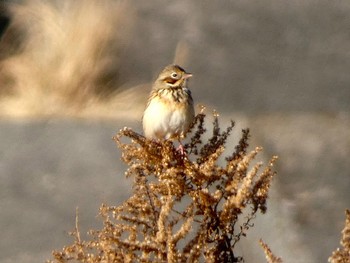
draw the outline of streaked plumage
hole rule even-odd
[[[169,65],[163,69],[154,83],[152,89],[143,117],[143,128],[145,137],[152,139],[158,139],[162,140],[167,139],[178,139],[184,136],[188,129],[194,118],[194,110],[193,101],[190,90],[187,87],[187,81],[192,75],[177,65]]]

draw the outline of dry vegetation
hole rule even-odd
[[[212,136],[203,144],[205,131],[204,124],[205,115],[201,113],[196,116],[191,139],[184,146],[188,154],[184,156],[179,153],[171,141],[161,142],[150,141],[128,128],[122,129],[114,139],[123,153],[123,160],[128,165],[127,176],[134,178],[133,195],[120,206],[101,205],[100,212],[104,225],[103,230],[91,231],[92,241],[81,241],[79,231],[74,231],[75,242],[60,252],[54,252],[55,262],[66,262],[72,260],[83,262],[241,262],[243,258],[235,253],[236,244],[248,231],[258,211],[265,213],[270,184],[275,173],[272,167],[277,157],[273,157],[266,167],[262,163],[253,161],[261,150],[260,146],[248,152],[249,130],[243,130],[241,138],[233,153],[224,158],[224,165],[219,165],[219,159],[224,154],[226,142],[234,125],[233,121],[226,130],[220,131],[218,117],[214,116]]]
[[[350,263],[350,210],[346,210],[346,217],[345,226],[343,230],[342,231],[342,237],[340,243],[342,246],[342,248],[339,248],[334,251],[328,261],[332,263]]]
[[[271,250],[266,243],[263,242],[261,238],[259,242],[261,246],[264,250],[266,257],[267,262],[270,263],[281,263],[283,262],[281,258],[277,257],[273,254]]]
[[[8,3],[6,7],[11,19],[11,23],[1,39],[0,46],[0,112],[4,115],[16,116],[59,115],[71,115],[86,110],[91,118],[97,111],[101,115],[108,115],[111,111],[117,114],[116,106],[124,100],[123,96],[115,96],[121,85],[120,80],[121,49],[128,43],[134,19],[134,12],[127,2],[108,0],[43,1],[37,0],[26,0],[20,3]]]
[[[244,262],[244,258],[236,253],[236,247],[241,238],[246,236],[249,229],[254,226],[252,222],[259,211],[265,213],[270,184],[275,174],[272,166],[278,157],[273,157],[265,168],[262,162],[254,161],[262,149],[258,147],[248,152],[249,129],[242,130],[242,135],[233,152],[224,158],[225,145],[234,126],[233,122],[224,131],[220,130],[218,116],[214,115],[212,135],[206,139],[205,116],[201,111],[196,117],[191,133],[191,138],[184,146],[188,155],[182,156],[171,141],[160,142],[150,141],[141,135],[128,128],[122,129],[114,138],[118,146],[123,151],[122,159],[129,166],[125,174],[134,179],[132,196],[119,206],[102,205],[99,213],[103,223],[103,229],[89,231],[90,240],[81,240],[77,215],[75,231],[70,234],[74,237],[74,243],[65,247],[60,251],[53,251],[53,259],[47,262],[199,262]],[[335,251],[328,261],[334,263],[350,263],[350,211],[346,211],[347,218],[341,241],[342,248]],[[274,255],[268,245],[261,240],[260,244],[265,254],[268,263],[282,263],[282,259]]]

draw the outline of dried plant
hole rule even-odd
[[[283,262],[281,258],[277,257],[274,255],[269,247],[266,243],[265,244],[261,238],[259,242],[265,253],[267,262],[270,263],[281,263]]]
[[[345,226],[343,230],[342,231],[342,238],[340,242],[342,246],[342,248],[337,248],[332,254],[332,255],[328,260],[328,262],[335,263],[350,263],[350,210],[346,210],[346,217]]]
[[[60,252],[54,252],[55,262],[66,262],[72,260],[83,262],[240,262],[244,259],[235,253],[235,245],[245,235],[258,211],[265,212],[270,184],[274,174],[273,165],[277,157],[273,157],[264,169],[261,162],[253,163],[254,159],[262,149],[258,147],[251,151],[247,150],[248,146],[249,130],[243,130],[241,139],[233,152],[225,158],[224,165],[219,165],[219,158],[225,152],[225,144],[234,126],[233,122],[222,132],[219,126],[218,115],[214,116],[212,136],[204,144],[205,124],[205,114],[200,112],[195,118],[189,142],[184,145],[188,155],[182,156],[171,141],[159,142],[151,141],[128,128],[122,129],[114,138],[118,146],[123,152],[122,159],[129,166],[125,176],[134,177],[133,195],[120,206],[101,205],[100,213],[104,223],[103,230],[90,232],[94,239],[90,241],[81,241],[77,227],[73,234],[75,238],[74,244],[66,247]]]
[[[5,4],[11,18],[11,22],[0,43],[0,87],[0,108],[3,113],[14,115],[28,114],[33,115],[58,114],[74,112],[106,98],[121,85],[118,83],[121,51],[127,40],[130,27],[133,21],[133,12],[126,2],[107,0],[77,0],[73,1],[69,0],[54,1],[26,0],[18,3],[12,2]]]

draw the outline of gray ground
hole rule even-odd
[[[350,166],[348,159],[350,152],[350,56],[350,2],[321,0],[261,1],[169,1],[154,0],[134,3],[139,19],[136,25],[138,39],[126,50],[122,81],[135,80],[135,74],[139,83],[148,81],[165,65],[171,61],[178,39],[184,39],[189,43],[190,55],[186,68],[196,75],[190,83],[196,102],[214,106],[227,119],[232,118],[241,126],[251,127],[253,145],[262,145],[267,159],[274,154],[279,155],[278,176],[274,182],[267,214],[257,218],[256,224],[238,250],[246,258],[246,262],[264,262],[264,256],[256,241],[261,237],[283,261],[309,263],[326,262],[332,251],[339,246],[340,232],[344,223],[344,210],[350,207]],[[75,208],[79,207],[82,232],[99,225],[96,217],[100,203],[118,204],[128,196],[131,180],[123,178],[125,167],[119,162],[120,153],[110,138],[122,127],[130,126],[140,130],[140,123],[120,120],[106,121],[92,121],[68,119],[28,120],[1,119],[0,124],[0,171],[1,181],[0,188],[1,230],[0,261],[8,263],[19,262],[42,262],[50,257],[51,251],[71,242],[66,233],[74,228]]]

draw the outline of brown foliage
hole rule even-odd
[[[274,255],[268,245],[262,241],[262,239],[261,238],[259,242],[265,253],[267,262],[270,263],[281,263],[283,262],[282,259]]]
[[[182,156],[171,141],[159,142],[151,141],[128,128],[121,130],[114,139],[123,153],[122,159],[128,165],[127,176],[134,178],[133,195],[120,206],[112,206],[102,205],[99,211],[105,225],[102,230],[90,232],[93,236],[93,241],[81,241],[77,227],[74,233],[76,243],[66,247],[60,252],[54,252],[55,262],[66,262],[72,260],[84,262],[242,262],[243,258],[235,254],[235,245],[252,225],[251,221],[259,210],[266,212],[266,202],[271,181],[275,173],[272,168],[277,157],[272,158],[268,165],[264,168],[261,162],[253,163],[254,158],[261,150],[260,146],[248,152],[249,130],[243,130],[241,139],[233,152],[220,164],[219,157],[225,152],[225,144],[234,125],[233,121],[226,130],[221,131],[219,127],[218,116],[214,115],[213,132],[207,142],[203,143],[205,131],[204,125],[205,115],[201,113],[196,116],[192,131],[192,138],[184,145],[187,155]]]
[[[343,248],[339,248],[333,252],[331,257],[328,260],[329,262],[334,263],[349,263],[350,261],[350,210],[346,210],[346,220],[344,229],[342,231],[342,238],[340,242]]]

